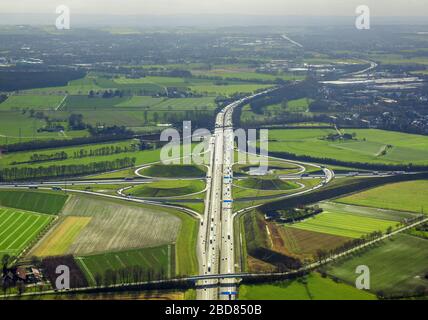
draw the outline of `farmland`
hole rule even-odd
[[[286,130],[269,130],[269,152],[280,152],[284,151],[298,155],[304,155],[319,158],[327,158],[350,162],[398,164],[406,164],[410,163],[419,164],[428,164],[428,137],[419,135],[385,131],[372,129],[360,129],[344,130],[348,133],[355,133],[357,137],[353,140],[343,141],[335,141],[321,140],[335,131],[329,129],[290,129]],[[389,145],[391,146],[388,150],[385,155],[381,155],[379,151]]]
[[[4,102],[0,104],[0,110],[27,109],[25,108],[37,110],[44,109],[56,109],[60,104],[64,97],[63,95],[12,95]]]
[[[340,212],[331,212],[325,211],[325,212],[301,222],[292,225],[293,228],[297,228],[303,230],[312,231],[353,238],[359,238],[367,234],[369,234],[375,231],[380,231],[385,232],[390,227],[395,227],[397,223],[393,221],[382,220],[378,219],[347,214]]]
[[[108,200],[99,199],[91,197],[72,196],[67,203],[62,213],[64,216],[92,217],[91,221],[86,226],[69,247],[67,254],[83,255],[106,251],[121,250],[169,244],[176,241],[180,228],[180,219],[160,209],[155,209],[151,207],[141,206]]]
[[[152,157],[147,160],[157,160],[157,157],[153,157],[152,155],[153,150],[149,150],[138,153],[138,142],[134,140],[124,140],[126,141],[92,144],[54,149],[36,150],[32,151],[16,152],[4,155],[0,160],[0,164],[18,167],[25,167],[34,166],[32,167],[48,166],[54,164],[66,165],[75,163],[75,160],[78,159],[80,164],[86,164],[94,161],[95,158],[101,161],[108,160],[112,160],[120,157],[141,155],[141,159],[143,159],[145,154]],[[39,158],[57,153],[58,152],[63,152],[67,154],[66,159],[60,159],[37,161],[32,160],[32,156],[36,154],[40,157]],[[107,152],[99,152],[95,155],[95,150],[99,151],[105,147]]]
[[[175,275],[174,253],[174,245],[166,245],[164,246],[132,250],[105,253],[100,254],[76,257],[76,261],[86,276],[88,281],[91,285],[95,285],[97,277],[101,277],[104,284],[122,283],[143,281],[148,279],[148,273],[158,274],[162,274],[167,277],[171,277]],[[134,272],[127,273],[124,279],[122,276],[121,270],[133,270]],[[116,281],[113,280],[115,277],[111,277],[111,272],[116,273]]]
[[[338,202],[348,204],[387,209],[402,211],[407,211],[419,213],[428,211],[428,181],[424,180],[422,181],[414,181],[391,184],[369,190],[336,200]]]
[[[82,96],[68,96],[60,110],[73,111],[77,110],[82,111],[93,109],[116,109],[116,111],[136,110],[153,111],[175,111],[198,110],[214,110],[216,106],[214,99],[209,97],[199,98],[156,98],[145,96],[141,96],[106,98]]]
[[[271,85],[249,84],[235,84],[223,85],[207,84],[209,85],[201,84],[193,85],[189,88],[196,93],[205,94],[214,96],[217,95],[230,96],[236,93],[252,93],[258,90],[265,89],[272,86]]]
[[[218,68],[207,71],[195,70],[191,70],[194,75],[206,77],[213,77],[232,80],[250,80],[255,82],[260,81],[275,81],[276,79],[289,80],[301,80],[305,77],[301,76],[296,76],[292,74],[286,74],[284,73],[275,75],[271,74],[258,73],[253,71],[250,69],[242,69],[238,68],[222,69]]]
[[[392,210],[382,209],[371,207],[360,206],[344,204],[336,202],[322,202],[318,204],[323,210],[337,212],[341,212],[364,217],[369,217],[384,220],[402,222],[406,219],[410,219],[415,218],[418,214],[409,212]]]
[[[20,191],[12,190],[0,190],[0,206],[11,207],[19,209],[42,213],[49,214],[58,214],[62,209],[68,197],[67,195],[55,193],[47,192],[37,192],[21,190]]]
[[[271,121],[275,119],[278,115],[282,115],[286,112],[303,113],[309,114],[309,105],[314,101],[305,97],[301,99],[292,100],[279,104],[274,104],[263,107],[260,112],[253,111],[250,105],[243,106],[241,117],[240,119],[242,123],[262,123]]]
[[[37,238],[40,233],[44,230],[54,218],[53,216],[41,214],[8,208],[4,208],[0,207],[0,257],[1,257],[7,254],[11,256],[18,256],[31,242]]]
[[[294,280],[290,280],[278,283],[269,284],[247,285],[241,285],[239,299],[242,300],[375,300],[376,296],[367,292],[359,290],[352,286],[341,283],[337,283],[328,278],[322,278],[318,273],[313,273],[305,277]]]
[[[67,96],[65,101],[60,110],[64,110],[71,111],[91,108],[95,109],[100,108],[111,108],[118,104],[126,102],[129,98],[121,98],[117,97],[113,98],[106,98],[96,97],[92,98],[87,96],[82,96],[75,95],[71,96]]]
[[[127,190],[126,193],[133,196],[142,197],[173,197],[186,195],[195,193],[203,191],[205,187],[205,183],[200,180],[194,180],[190,181],[161,181],[140,185]]]
[[[376,61],[378,61],[384,64],[402,65],[415,64],[424,65],[428,65],[428,58],[426,57],[418,57],[406,58],[404,55],[400,54],[377,54],[375,53],[370,55],[370,59],[372,59]]]
[[[353,239],[351,238],[324,233],[294,228],[287,226],[283,227],[278,229],[284,244],[284,249],[293,256],[297,256],[300,260],[307,259],[314,259],[318,250],[332,250]]]
[[[399,295],[405,293],[413,293],[419,286],[423,286],[427,287],[428,281],[424,277],[428,271],[428,257],[426,253],[428,249],[428,241],[424,239],[419,238],[409,235],[402,234],[396,236],[390,240],[385,241],[376,247],[367,250],[355,256],[350,257],[331,266],[327,269],[328,273],[337,277],[349,283],[355,282],[355,268],[360,265],[365,265],[370,268],[371,280],[371,291],[376,292],[382,292],[386,295]]]
[[[65,217],[46,237],[42,239],[41,243],[38,244],[36,248],[29,253],[29,256],[36,256],[41,257],[62,255],[65,254],[70,246],[75,240],[83,229],[88,225],[92,218],[90,217]]]
[[[198,110],[214,110],[216,107],[215,101],[212,97],[194,98],[173,98],[169,99],[163,98],[156,98],[139,96],[135,96],[126,102],[115,106],[117,107],[126,108],[135,107],[137,108],[144,107],[145,110],[158,111],[175,111]]]
[[[4,145],[35,140],[58,139],[68,139],[74,137],[85,137],[89,133],[85,130],[59,132],[41,132],[37,130],[46,127],[46,121],[42,119],[31,118],[29,115],[16,111],[2,111],[0,108],[0,144]]]
[[[142,78],[130,78],[122,77],[111,79],[95,75],[96,74],[90,74],[83,78],[78,80],[70,81],[67,86],[59,87],[50,87],[26,90],[25,94],[40,95],[52,94],[59,95],[66,93],[73,95],[86,95],[91,91],[110,90],[124,90],[133,94],[146,95],[165,94],[169,87],[184,89],[185,90],[190,89],[195,92],[207,94],[221,94],[230,95],[239,92],[246,92],[250,93],[258,89],[268,87],[268,85],[254,84],[250,84],[243,82],[233,81],[228,85],[216,85],[214,80],[208,80],[192,78],[165,77],[155,76],[149,76]]]

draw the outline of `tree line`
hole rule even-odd
[[[0,72],[0,91],[12,91],[29,89],[50,87],[65,86],[71,81],[86,77],[86,72],[82,71],[76,71],[62,68],[58,68],[55,70],[44,71],[36,70],[27,70],[23,71],[17,68],[5,68],[9,70]]]
[[[49,149],[63,147],[82,145],[115,141],[127,140],[134,137],[134,133],[127,132],[126,134],[108,135],[100,135],[88,137],[83,137],[63,140],[59,140],[54,139],[50,140],[37,140],[19,143],[0,146],[0,150],[7,153],[23,151],[27,151],[45,149]]]
[[[89,157],[105,156],[123,153],[134,152],[139,150],[139,146],[134,144],[130,146],[107,146],[95,149],[85,150],[87,149],[81,149],[77,151],[74,151],[72,158],[79,159]],[[40,154],[36,153],[30,156],[29,161],[17,162],[11,162],[12,165],[32,163],[67,160],[70,156],[64,151],[48,154]]]
[[[118,159],[111,161],[94,162],[86,164],[60,165],[54,165],[47,167],[40,167],[36,168],[32,167],[16,167],[0,169],[0,181],[8,182],[13,181],[48,178],[68,177],[91,174],[110,171],[131,167],[135,166],[136,158],[132,158],[126,157],[127,158]]]
[[[87,157],[106,156],[116,154],[132,152],[138,151],[139,148],[138,145],[132,145],[130,146],[123,146],[125,147],[117,146],[107,146],[95,149],[86,150],[84,149],[80,149],[79,151],[75,151],[73,154],[73,158],[78,159]]]
[[[68,158],[68,154],[66,152],[62,151],[63,152],[58,152],[51,154],[35,154],[31,155],[30,160],[30,162],[34,163],[37,162],[41,162],[57,160],[64,160]]]

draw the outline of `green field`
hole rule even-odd
[[[95,109],[100,108],[100,109],[105,108],[111,108],[121,103],[126,103],[129,99],[129,97],[119,98],[120,97],[108,98],[94,97],[92,98],[86,95],[85,96],[71,95],[67,97],[61,109],[62,110],[72,111],[91,108]]]
[[[245,188],[263,190],[289,190],[296,189],[300,187],[299,185],[295,183],[282,180],[278,178],[269,177],[268,175],[264,177],[258,177],[256,178],[252,177],[241,180],[236,182],[237,186]]]
[[[239,295],[239,300],[375,300],[376,296],[365,291],[361,291],[352,286],[342,283],[337,283],[328,278],[322,278],[318,273],[313,273],[305,277],[295,280],[291,280],[273,284],[243,285],[240,286]]]
[[[62,194],[58,193],[42,192],[37,192],[22,190],[0,190],[0,206],[8,207],[42,213],[49,214],[58,214],[62,209],[68,197],[67,195]]]
[[[102,92],[106,90],[122,90],[133,95],[145,95],[166,94],[169,88],[179,88],[185,90],[190,90],[203,93],[221,93],[230,94],[238,92],[251,92],[257,89],[267,87],[266,85],[250,84],[238,81],[228,81],[230,85],[216,85],[214,80],[191,78],[149,76],[142,78],[128,78],[124,77],[112,78],[103,77],[95,74],[89,74],[84,78],[68,82],[68,86],[56,87],[50,87],[26,90],[24,94],[35,95],[79,95],[83,96],[88,94],[91,90],[95,92]]]
[[[415,65],[417,64],[424,65],[428,65],[428,57],[422,57],[424,56],[407,58],[403,55],[390,53],[392,54],[387,54],[383,53],[381,54],[374,53],[369,55],[369,58],[373,60],[378,61],[383,64],[402,65],[406,65],[411,64]]]
[[[176,261],[176,265],[175,269],[177,275],[193,275],[198,274],[198,259],[196,255],[197,240],[199,224],[199,221],[191,217],[187,214],[174,210],[175,215],[181,219],[181,224],[180,231],[177,238],[175,245]]]
[[[193,210],[194,211],[200,214],[204,214],[204,212],[205,206],[203,202],[181,202],[183,201],[177,202],[171,201],[170,203],[177,206],[182,207]]]
[[[65,97],[62,95],[11,95],[7,100],[0,104],[0,110],[25,109],[27,108],[37,110],[56,109]]]
[[[60,148],[29,151],[12,153],[5,155],[0,159],[0,165],[12,167],[31,167],[35,168],[42,167],[48,167],[52,165],[72,165],[79,161],[79,164],[86,164],[95,162],[110,161],[120,158],[130,157],[131,158],[136,158],[136,164],[139,165],[159,161],[160,149],[139,151],[131,151],[136,144],[136,141],[132,140],[126,140],[126,141],[86,145]],[[31,158],[34,154],[43,155],[50,155],[58,152],[63,152],[67,153],[68,158],[63,160],[54,160],[39,162],[30,162]],[[113,153],[114,154],[104,155],[88,156],[93,149],[112,148],[120,147],[124,151],[125,147],[128,147],[128,152]],[[79,156],[81,150],[88,153],[88,155],[83,157]],[[77,158],[75,158],[75,153],[78,153]],[[134,148],[138,150],[138,146]]]
[[[151,177],[173,178],[188,177],[205,177],[206,172],[206,168],[202,166],[192,165],[168,165],[156,164],[149,167],[145,168],[139,172],[141,175]]]
[[[213,97],[193,98],[155,98],[147,96],[133,96],[118,98],[120,97],[108,98],[97,97],[79,96],[76,95],[72,96],[68,96],[60,110],[73,111],[77,110],[82,111],[93,109],[114,109],[121,112],[132,109],[144,111],[167,111],[171,112],[174,111],[199,110],[203,111],[208,110],[212,111],[217,107]]]
[[[396,226],[397,222],[377,219],[368,217],[359,216],[351,214],[338,212],[330,212],[326,211],[316,216],[292,225],[293,228],[324,233],[353,238],[359,238],[367,234],[369,234],[375,231],[380,231],[385,232],[390,227]]]
[[[89,177],[92,179],[107,179],[126,178],[132,178],[136,177],[134,168],[130,168],[130,169],[119,170],[117,171],[100,174],[92,175]]]
[[[158,86],[163,87],[180,87],[178,88],[186,87],[189,82],[189,80],[183,78],[173,77],[164,77],[152,76],[148,76],[143,78],[127,78],[123,77],[117,78],[113,80],[116,85],[128,86],[131,85],[141,85],[146,84]]]
[[[413,72],[412,71],[413,74],[422,75],[428,75],[428,70],[421,70]]]
[[[29,113],[23,114],[18,111],[2,111],[0,107],[0,145],[13,144],[13,143],[26,142],[33,140],[60,139],[66,139],[76,137],[84,137],[89,135],[87,130],[72,131],[58,132],[40,132],[37,130],[44,128],[46,125],[46,121],[41,119],[31,118]]]
[[[277,116],[283,116],[285,112],[304,113],[311,115],[308,113],[309,105],[314,100],[306,98],[301,98],[303,99],[292,100],[282,103],[269,105],[262,108],[262,113],[256,113],[252,111],[250,104],[243,107],[240,120],[244,123],[251,123],[255,124],[260,123],[268,123],[277,120]]]
[[[52,87],[48,87],[26,90],[25,91],[26,94],[46,95],[49,94],[63,95],[66,94],[76,94],[74,95],[87,94],[91,90],[97,91],[103,89],[97,82],[97,76],[89,75],[84,78],[76,80],[70,81],[67,86]],[[113,88],[107,88],[110,89],[115,89]]]
[[[288,101],[286,110],[290,112],[307,112],[309,107],[309,106],[313,100],[311,99],[303,98],[301,99]]]
[[[167,99],[160,98],[156,98],[149,96],[133,96],[127,100],[116,105],[116,107],[133,108],[149,108],[156,105],[160,103],[164,100],[166,100]]]
[[[52,216],[8,208],[0,207],[0,258],[7,254],[11,256],[18,256],[39,234],[55,217]]]
[[[248,206],[252,206],[257,204],[266,203],[274,200],[272,196],[279,196],[290,195],[296,192],[305,190],[320,184],[322,179],[305,179],[295,180],[292,182],[286,182],[287,184],[284,189],[258,189],[263,185],[260,183],[255,184],[251,183],[254,186],[259,187],[255,189],[239,186],[246,180],[241,180],[234,183],[233,190],[233,197],[239,199],[246,198],[247,201],[234,204],[234,209],[238,210]],[[254,200],[247,202],[250,198],[259,198],[262,197],[269,197],[269,199],[261,199],[254,201]]]
[[[401,222],[406,219],[411,219],[415,218],[417,214],[409,212],[400,211],[383,209],[372,207],[360,206],[345,204],[337,202],[322,202],[317,204],[323,209],[327,211],[336,212],[348,213],[354,215],[365,217],[369,217],[378,219],[382,220],[393,221]]]
[[[255,82],[260,81],[275,81],[276,79],[289,80],[300,80],[304,79],[304,76],[299,76],[289,73],[274,74],[258,73],[250,70],[230,69],[213,69],[208,71],[202,71],[196,70],[192,71],[192,73],[199,76],[210,77],[216,77],[224,79],[243,80],[254,80]]]
[[[115,106],[121,109],[134,108],[143,108],[144,110],[159,111],[174,111],[197,110],[214,110],[216,106],[214,98],[210,97],[196,98],[173,98],[169,99],[165,98],[155,98],[144,96],[133,96],[132,98]]]
[[[191,85],[190,88],[194,92],[203,94],[212,95],[219,95],[230,96],[237,93],[252,93],[258,90],[265,89],[272,86],[271,85],[251,84],[230,84],[226,85],[206,84],[200,84],[196,85]]]
[[[162,273],[167,277],[172,277],[175,275],[174,250],[174,245],[166,245],[158,247],[124,251],[111,252],[93,255],[76,257],[76,260],[82,270],[85,274],[89,283],[95,286],[97,274],[105,279],[105,275],[108,270],[115,271],[119,280],[121,275],[120,271],[123,270],[137,268],[142,271],[142,277],[140,281],[147,280],[147,272]],[[130,281],[134,280],[132,270],[128,273],[131,278]],[[127,282],[125,278],[119,282]],[[112,282],[107,279],[107,282]]]
[[[391,240],[386,240],[381,244],[376,247],[342,261],[330,266],[327,271],[331,274],[351,284],[355,283],[356,275],[355,271],[357,266],[362,265],[368,266],[370,270],[371,284],[371,291],[376,292],[382,291],[387,294],[399,294],[403,292],[412,292],[420,286],[428,287],[428,280],[423,278],[428,272],[428,255],[426,254],[428,249],[428,240],[423,239],[409,235],[402,234],[396,236]]]
[[[205,187],[204,181],[198,180],[194,180],[190,181],[161,181],[144,184],[136,186],[130,189],[126,190],[126,193],[133,196],[142,197],[174,197],[187,195],[192,194],[203,191]]]
[[[35,89],[25,90],[25,94],[34,94],[38,95],[43,94],[54,94],[61,95],[59,94],[80,95],[87,95],[91,90],[95,92],[102,92],[106,90],[122,90],[129,91],[132,93],[139,93],[150,94],[165,93],[165,88],[159,84],[148,82],[137,83],[116,81],[108,78],[99,76],[95,74],[88,74],[87,76],[81,79],[70,81],[67,86],[53,87],[48,87]]]
[[[336,141],[321,140],[329,134],[336,132],[334,130],[326,129],[290,129],[286,130],[269,130],[269,152],[286,152],[301,155],[306,155],[319,158],[327,158],[350,162],[401,164],[405,163],[424,164],[428,164],[428,137],[425,136],[394,132],[371,129],[361,129],[343,130],[347,133],[356,133],[356,140]],[[386,155],[380,155],[381,151],[385,149],[387,145],[393,146],[387,149]]]
[[[338,202],[348,204],[387,209],[393,210],[415,212],[419,213],[424,212],[424,213],[428,212],[428,180],[424,180],[422,181],[414,181],[391,184],[369,190],[336,200]]]
[[[127,185],[125,184],[103,184],[97,183],[99,184],[82,184],[66,186],[68,190],[83,190],[98,193],[104,194],[117,195],[117,191],[122,188],[127,187]]]

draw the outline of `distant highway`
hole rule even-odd
[[[288,41],[292,44],[300,48],[303,48],[303,45],[293,40],[286,35],[284,34],[283,33],[282,38]]]
[[[367,68],[366,69],[351,73],[350,75],[358,75],[366,73],[375,69],[379,66],[378,65],[376,62],[368,60],[361,59],[357,59],[359,60],[366,63],[370,64],[371,65]]]

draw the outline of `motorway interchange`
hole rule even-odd
[[[199,241],[198,248],[202,275],[231,274],[235,273],[234,228],[233,220],[236,215],[233,211],[233,199],[232,194],[234,154],[234,136],[232,116],[235,108],[267,92],[263,92],[252,96],[239,100],[227,106],[217,115],[214,134],[211,138],[210,145],[211,157],[207,177],[208,188],[205,203],[205,211],[199,234]],[[204,300],[232,300],[236,298],[238,278],[226,278],[200,281],[198,285],[197,298]],[[323,185],[333,180],[334,174],[331,170],[323,168],[326,179]],[[312,191],[321,186],[320,185],[304,192]]]

